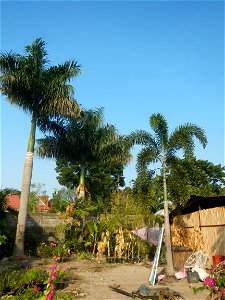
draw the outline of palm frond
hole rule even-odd
[[[158,149],[156,149],[152,147],[147,147],[143,149],[138,153],[137,158],[137,162],[136,166],[137,172],[141,172],[145,169],[146,169],[149,164],[152,163],[156,162],[159,160],[160,160],[159,154],[157,150]]]
[[[55,136],[58,135],[62,135],[66,133],[66,125],[68,121],[66,118],[62,118],[58,116],[57,117],[50,120],[45,116],[45,118],[39,118],[37,121],[37,125],[42,132],[52,134]]]
[[[136,131],[130,133],[132,134],[127,135],[126,139],[128,144],[129,142],[130,146],[132,146],[136,144],[139,145],[148,146],[157,147],[157,145],[152,135],[144,130],[138,130]]]
[[[193,155],[194,149],[195,148],[194,137],[198,139],[198,141],[202,144],[203,148],[205,148],[207,144],[207,138],[203,129],[195,124],[187,123],[188,124],[181,125],[176,128],[171,134],[169,141],[169,146],[168,148],[177,150],[182,149],[184,150],[184,154],[187,155]]]
[[[47,52],[45,48],[46,44],[42,39],[43,38],[36,38],[31,45],[27,45],[25,48],[26,53],[27,52],[29,58],[30,58],[38,63],[38,65],[40,65],[44,66],[48,61],[47,56]]]
[[[44,117],[54,118],[59,115],[62,116],[78,116],[81,110],[77,102],[73,99],[74,91],[73,87],[69,83],[69,81],[80,73],[80,67],[75,60],[67,61],[60,65],[47,68],[46,65],[48,61],[47,56],[47,52],[45,48],[46,44],[41,38],[37,38],[32,44],[25,47],[26,55],[22,56],[11,52],[1,54],[0,59],[1,75],[1,90],[3,94],[7,96],[7,100],[12,104],[33,115],[37,118],[46,118]]]
[[[95,154],[99,159],[101,161],[104,163],[112,163],[126,165],[131,162],[132,156],[129,150],[131,149],[124,143],[124,139],[122,136],[118,136],[118,139],[115,141],[109,144],[108,144]]]
[[[11,51],[9,52],[1,53],[0,58],[0,64],[1,74],[5,75],[9,75],[16,70],[18,63],[18,61],[20,57],[21,56]],[[3,82],[3,80],[0,81]]]
[[[55,80],[56,82],[60,83],[60,82],[64,84],[68,81],[75,77],[79,74],[81,73],[81,65],[79,65],[77,61],[73,60],[70,60],[56,66],[52,66],[50,67],[46,70],[46,74],[47,78],[51,78]]]
[[[59,144],[57,139],[53,137],[49,136],[42,139],[37,139],[36,141],[37,145],[35,149],[35,153],[38,157],[43,158],[53,158],[57,156],[59,151],[58,148],[58,146]]]

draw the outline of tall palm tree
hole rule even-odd
[[[194,124],[188,123],[177,127],[169,136],[168,128],[168,124],[164,116],[158,112],[149,117],[150,126],[154,133],[154,135],[143,130],[139,130],[131,133],[130,138],[133,142],[133,144],[138,144],[144,146],[138,154],[137,159],[137,172],[143,172],[151,163],[160,162],[163,179],[164,199],[164,222],[165,232],[166,256],[167,261],[166,272],[168,276],[174,275],[174,271],[173,264],[171,246],[169,218],[167,195],[167,183],[166,181],[170,163],[176,159],[176,152],[182,148],[185,157],[192,156],[194,151],[194,138],[197,138],[204,148],[206,147],[207,139],[203,129]]]
[[[48,62],[47,53],[45,49],[45,43],[41,38],[37,38],[32,44],[25,47],[25,55],[21,55],[11,52],[2,53],[0,57],[0,70],[1,68],[0,87],[1,91],[11,105],[15,105],[22,109],[26,113],[30,114],[31,118],[31,126],[24,168],[20,201],[20,205],[18,218],[14,252],[15,255],[22,255],[24,252],[24,238],[27,213],[27,209],[32,173],[34,147],[35,143],[35,134],[37,125],[42,130],[48,129],[49,120],[54,120],[61,116],[77,116],[80,112],[79,106],[73,98],[73,87],[68,83],[71,79],[77,76],[80,71],[80,67],[76,61],[72,60],[56,66],[48,66]]]
[[[85,183],[85,177],[88,167],[92,164],[99,164],[99,162],[105,162],[127,164],[130,160],[131,156],[129,150],[126,146],[124,137],[120,136],[116,129],[113,125],[104,124],[104,117],[103,110],[101,107],[100,109],[83,111],[81,116],[78,118],[70,118],[69,122],[59,132],[52,136],[47,136],[43,139],[38,139],[38,147],[36,150],[38,155],[43,158],[53,158],[66,160],[72,163],[79,165],[80,169],[79,184],[76,190],[78,198],[84,197],[87,190]]]

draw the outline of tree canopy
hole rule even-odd
[[[103,167],[117,165],[122,167],[130,161],[131,156],[125,138],[119,134],[116,128],[112,125],[104,123],[104,118],[103,109],[89,110],[84,110],[81,116],[77,118],[70,118],[58,132],[48,136],[43,139],[38,140],[38,145],[37,152],[40,157],[55,158],[60,163],[65,162],[65,166],[63,172],[69,172],[69,178],[75,181],[79,178],[79,184],[77,188],[78,194],[83,190],[87,188],[86,183],[86,179],[91,170],[94,166],[98,165]],[[68,164],[73,167],[74,172],[70,172],[72,168],[68,169]]]

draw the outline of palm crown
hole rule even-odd
[[[76,102],[72,99],[73,95],[73,87],[69,84],[70,80],[76,76],[80,71],[80,67],[76,61],[67,61],[63,64],[56,66],[47,67],[48,64],[47,53],[45,49],[45,43],[41,38],[37,38],[31,45],[25,47],[26,55],[22,56],[11,52],[2,54],[0,58],[1,78],[1,90],[3,94],[7,96],[7,100],[12,104],[17,106],[26,112],[31,114],[37,119],[48,117],[55,117],[59,115],[65,115],[72,114],[77,115],[80,109]]]
[[[189,123],[178,126],[169,136],[168,124],[164,116],[160,112],[152,115],[149,119],[150,126],[154,132],[154,137],[152,134],[145,131],[141,130],[131,133],[133,143],[142,144],[144,147],[139,153],[137,157],[137,171],[143,169],[147,164],[159,161],[167,167],[176,157],[176,152],[179,150],[183,150],[185,156],[190,156],[194,154],[194,137],[197,138],[204,148],[207,143],[207,139],[203,129],[198,126],[194,124]]]
[[[93,110],[84,110],[82,114],[79,118],[71,118],[63,125],[59,131],[52,135],[47,136],[43,139],[38,139],[38,146],[36,150],[37,154],[41,157],[61,159],[74,163],[80,166],[81,171],[80,180],[80,184],[84,185],[85,169],[87,169],[94,164],[105,163],[113,163],[123,165],[127,164],[130,160],[131,156],[124,137],[120,135],[114,126],[109,124],[104,124],[103,108]]]

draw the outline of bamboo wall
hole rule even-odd
[[[172,245],[178,247],[184,247],[191,248],[194,252],[198,250],[203,250],[209,257],[207,267],[210,267],[212,264],[212,255],[221,255],[225,256],[225,207],[217,207],[209,209],[202,210],[189,214],[174,217],[173,221],[173,225],[171,227],[171,231]]]

